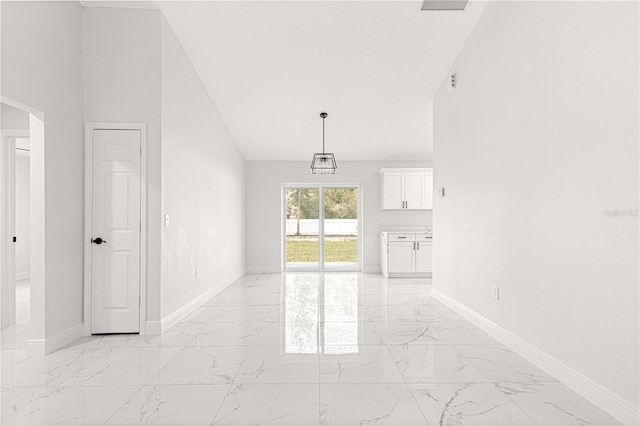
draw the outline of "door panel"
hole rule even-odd
[[[323,192],[323,216],[324,224],[323,228],[324,270],[346,270],[353,271],[358,270],[358,235],[359,231],[358,220],[358,188],[324,187]]]
[[[141,158],[140,154],[141,132],[137,130],[93,130],[93,138],[92,239],[100,238],[105,241],[101,244],[92,243],[91,267],[92,309],[91,332],[95,334],[106,333],[139,333],[140,293],[140,215],[141,210],[140,185]]]
[[[319,196],[320,192],[318,188],[285,188],[285,211],[286,219],[285,260],[285,268],[318,269],[320,264],[320,228],[319,209],[320,203]]]

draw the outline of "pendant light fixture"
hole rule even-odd
[[[322,153],[315,153],[312,161],[311,168],[312,174],[335,174],[337,167],[336,161],[333,153],[325,153],[325,134],[324,121],[327,116],[327,112],[323,112],[319,115],[322,119],[323,126],[322,127],[323,131],[322,136],[323,144],[323,148]]]

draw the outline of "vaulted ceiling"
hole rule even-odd
[[[421,1],[288,1],[162,1],[156,3],[173,29],[226,123],[239,148],[247,160],[310,160],[313,153],[321,151],[322,123],[319,113],[326,110],[326,148],[340,160],[405,160],[428,159],[432,157],[432,99],[451,68],[457,55],[484,9],[485,2],[470,2],[465,12],[420,12]]]

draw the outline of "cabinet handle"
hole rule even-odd
[[[408,208],[408,201],[405,201],[405,208]]]
[[[420,242],[415,243],[417,244],[417,250],[420,250],[419,243]]]

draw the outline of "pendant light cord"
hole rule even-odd
[[[322,117],[323,121],[323,156],[325,153],[325,117]]]

